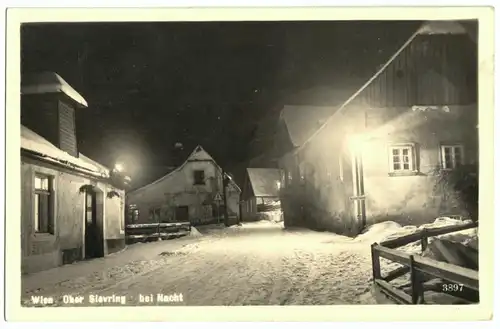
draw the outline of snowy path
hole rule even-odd
[[[177,244],[178,248],[167,247],[172,242],[159,242],[158,246],[165,245],[165,252],[159,247],[143,249],[149,253],[140,259],[54,284],[44,285],[44,289],[25,289],[22,297],[25,304],[32,305],[31,295],[54,296],[54,305],[61,305],[63,294],[86,297],[83,305],[88,305],[89,295],[97,294],[101,296],[124,295],[127,299],[126,305],[163,305],[162,303],[140,304],[139,295],[146,296],[152,294],[156,300],[157,294],[182,294],[182,300],[168,305],[264,305],[337,304],[375,303],[369,292],[371,275],[370,247],[367,242],[355,242],[350,239],[332,234],[307,231],[285,231],[277,224],[248,224],[241,228],[235,228],[207,234],[200,239],[191,239],[189,243]],[[129,249],[121,257],[126,258]]]

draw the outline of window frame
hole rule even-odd
[[[464,145],[460,143],[444,143],[440,145],[440,158],[441,166],[440,166],[442,170],[452,170],[457,168],[456,160],[455,151],[456,148],[460,149],[461,157],[461,165],[465,164]],[[445,150],[450,147],[452,151],[452,167],[450,168],[446,167],[446,154]]]
[[[193,170],[193,185],[201,186],[206,184],[205,170]],[[197,173],[202,173],[201,180],[203,181],[198,181],[197,178]]]
[[[393,143],[388,146],[389,175],[413,175],[418,172],[417,151],[415,143]],[[400,150],[397,155],[401,161],[399,162],[403,168],[399,169],[394,169],[394,164],[395,166],[393,150]],[[404,165],[405,163],[403,159],[404,155],[402,151],[408,148],[409,152],[408,156],[409,160],[408,162],[409,168],[404,170]]]
[[[54,176],[36,171],[33,178],[33,201],[32,205],[33,217],[33,226],[32,230],[35,235],[46,235],[51,236],[55,235],[55,213],[54,215],[55,208],[54,203],[55,199],[54,190]],[[40,230],[41,223],[40,216],[40,203],[41,195],[45,196],[47,197],[46,204],[47,219],[46,228]],[[47,183],[37,188],[37,180],[39,179]]]

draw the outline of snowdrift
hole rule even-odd
[[[361,234],[354,239],[361,242],[378,243],[421,231],[423,229],[444,227],[463,224],[471,223],[471,220],[466,220],[456,219],[449,217],[437,217],[434,222],[416,227],[418,226],[402,226],[395,222],[391,221],[383,222],[375,224],[369,227]],[[456,233],[452,233],[440,235],[438,239],[450,239],[456,242],[473,243],[472,240],[477,240],[477,228],[461,231]],[[436,237],[431,237],[429,242],[431,242]],[[418,242],[418,246],[420,249],[420,242]],[[411,243],[405,247],[412,245]],[[408,252],[410,250],[404,250]]]
[[[191,227],[190,236],[195,237],[200,237],[204,235],[202,234],[193,226]]]

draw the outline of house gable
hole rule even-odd
[[[185,192],[193,192],[197,189],[202,189],[202,186],[197,186],[194,183],[194,171],[199,170],[203,170],[207,188],[209,184],[221,184],[221,176],[222,170],[215,161],[201,146],[197,146],[188,157],[183,164],[159,179],[149,184],[134,190],[128,193],[128,197],[132,200],[136,198],[145,197],[153,199],[163,200],[166,194],[175,194]],[[230,191],[241,192],[240,189],[232,179],[228,188]]]

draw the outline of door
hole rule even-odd
[[[189,222],[189,214],[188,210],[189,210],[188,206],[177,206],[175,212],[175,218],[176,222]]]
[[[85,258],[92,258],[104,256],[103,255],[102,243],[101,238],[100,229],[97,217],[97,211],[96,192],[88,190],[85,197]]]

